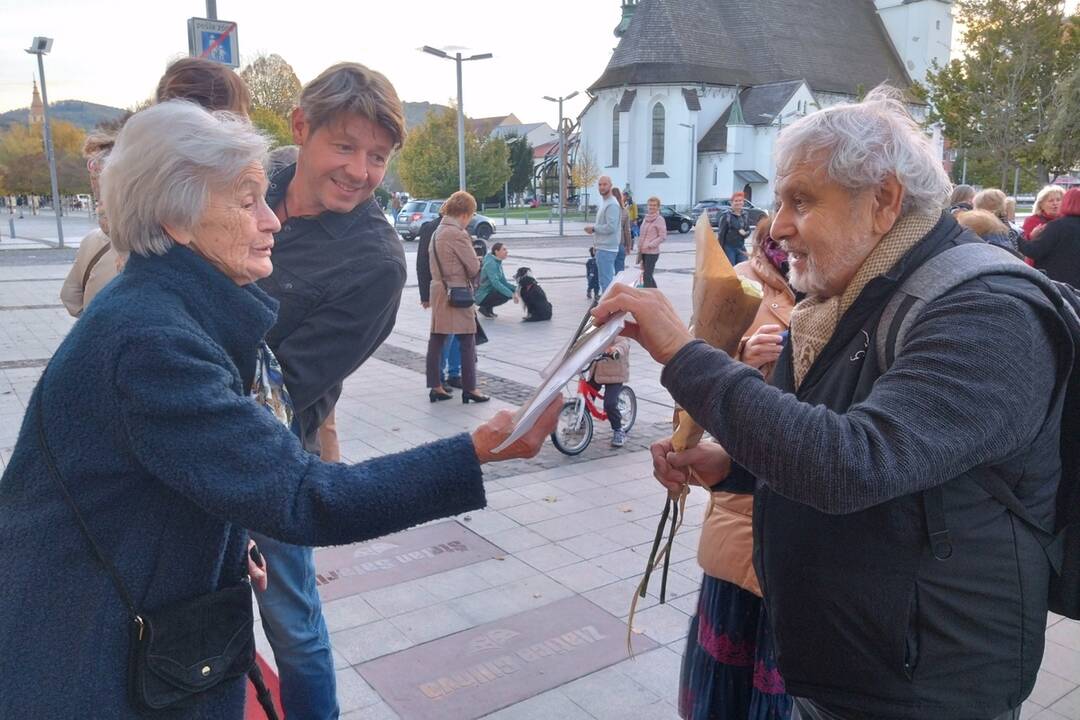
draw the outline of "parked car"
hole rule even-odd
[[[405,241],[418,239],[421,225],[439,216],[439,211],[445,200],[411,200],[403,206],[394,225],[395,229]],[[492,218],[476,213],[467,228],[468,234],[486,241],[495,233],[495,224]]]
[[[664,205],[660,207],[660,212],[665,220],[666,229],[669,231],[677,231],[684,234],[690,231],[694,223],[688,215],[676,211],[673,206]],[[647,212],[647,205],[643,204],[638,204],[638,219],[636,223],[639,227]]]
[[[731,204],[730,199],[725,199],[719,200],[704,200],[697,203],[692,209],[690,215],[692,223],[696,223],[702,212],[708,212],[710,223],[714,228],[718,227],[720,219],[723,213],[729,211]],[[758,208],[751,202],[747,200],[743,209],[750,215],[752,223],[756,225],[758,219],[765,213],[762,209]]]

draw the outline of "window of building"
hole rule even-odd
[[[652,112],[651,155],[651,163],[654,165],[662,165],[664,161],[665,125],[665,109],[661,103],[657,103],[654,107]]]
[[[718,167],[714,164],[712,171],[712,185],[715,186],[718,184]]]
[[[617,167],[619,163],[620,124],[620,113],[618,103],[613,107],[612,114],[612,139],[611,162],[611,167]]]

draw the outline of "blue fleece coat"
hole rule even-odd
[[[314,546],[341,544],[376,537],[436,518],[484,506],[482,472],[467,434],[352,466],[324,463],[302,450],[298,438],[247,395],[258,343],[275,319],[276,302],[252,284],[241,288],[192,251],[176,246],[163,256],[132,256],[124,273],[97,297],[59,347],[30,402],[14,452],[0,485],[0,718],[136,718],[127,698],[126,678],[129,617],[109,577],[91,553],[43,461],[36,435],[37,412],[43,410],[48,442],[69,489],[95,537],[141,609],[152,610],[239,582],[245,569],[246,528],[295,544]],[[154,718],[242,718],[244,679],[225,683],[196,706]]]

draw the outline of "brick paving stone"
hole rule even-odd
[[[381,701],[373,705],[341,715],[341,720],[401,720],[399,716],[384,702]]]
[[[536,695],[531,698],[483,717],[485,720],[594,720],[592,716],[572,701],[559,689],[555,689]]]
[[[462,613],[448,602],[401,614],[391,618],[390,621],[408,640],[417,645],[472,627],[473,623]]]
[[[1029,699],[1032,702],[1043,708],[1049,707],[1075,689],[1077,685],[1073,682],[1052,673],[1045,669],[1040,669],[1037,676],[1037,680]]]
[[[639,585],[631,580],[623,580],[583,593],[583,596],[618,617],[625,618],[628,614],[632,599]],[[645,598],[639,598],[637,606],[638,611],[654,606],[658,603],[658,597],[649,591]]]
[[[670,704],[676,703],[679,685],[679,678],[682,656],[664,646],[655,650],[638,654],[614,666],[616,670],[626,675],[639,684],[649,689]]]
[[[581,562],[550,570],[546,574],[550,577],[566,587],[577,593],[582,593],[611,583],[620,579],[591,561],[583,561]]]
[[[634,619],[634,627],[645,635],[663,644],[673,643],[679,641],[686,636],[688,630],[690,618],[687,614],[669,604],[657,605],[637,612]]]
[[[535,569],[518,558],[512,556],[508,556],[502,559],[493,559],[478,563],[470,568],[475,574],[495,588],[509,583],[518,581],[536,574]]]
[[[620,720],[636,709],[651,706],[663,701],[660,696],[614,668],[608,668],[567,684],[562,689],[566,696],[597,720]]]
[[[622,546],[597,533],[588,533],[560,541],[556,544],[583,558],[588,559],[619,550]]]
[[[381,702],[381,698],[355,670],[351,668],[336,671],[338,701],[341,713],[346,713],[374,705]]]
[[[332,642],[335,648],[352,666],[380,656],[408,648],[414,644],[395,626],[388,620],[382,620],[365,625],[333,633]]]
[[[362,625],[381,619],[382,615],[359,595],[355,595],[323,603],[323,613],[328,629],[331,633],[341,630]]]
[[[488,538],[492,543],[507,551],[512,553],[545,544],[549,542],[546,538],[525,527],[518,527],[492,534]]]
[[[1072,691],[1059,700],[1050,705],[1047,709],[1064,717],[1073,719],[1080,718],[1080,687]]]
[[[440,601],[456,598],[471,594],[481,590],[488,590],[492,585],[477,573],[472,565],[471,565],[418,579],[419,585],[429,594]]]
[[[565,548],[550,544],[521,551],[518,556],[521,560],[541,571],[549,571],[556,568],[579,562],[581,558]]]

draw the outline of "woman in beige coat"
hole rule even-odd
[[[98,292],[102,289],[120,272],[126,259],[126,254],[120,255],[112,245],[108,236],[108,224],[104,205],[100,198],[99,177],[105,161],[115,142],[115,135],[96,131],[88,136],[82,152],[86,158],[93,196],[98,199],[97,206],[99,229],[92,230],[81,242],[73,265],[61,288],[60,298],[71,316],[78,317]]]
[[[450,304],[449,293],[452,288],[473,288],[481,267],[466,229],[477,208],[476,200],[466,191],[457,191],[443,205],[441,211],[443,217],[433,237],[428,251],[432,278],[430,286],[431,328],[427,353],[426,372],[431,403],[452,398],[452,393],[442,385],[440,369],[443,346],[449,335],[456,335],[460,344],[462,367],[462,402],[485,402],[491,398],[476,392],[476,327],[475,306],[455,307]]]

